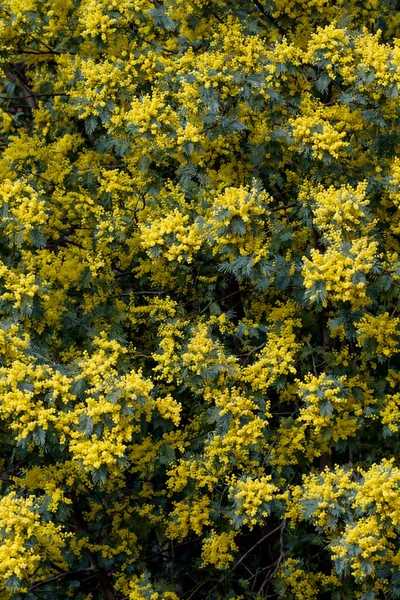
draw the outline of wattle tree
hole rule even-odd
[[[270,598],[285,600],[378,600],[400,598],[400,102],[400,9],[398,0],[152,0],[1,0],[0,17],[0,600],[239,600]]]

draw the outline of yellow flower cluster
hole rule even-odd
[[[395,551],[396,528],[400,520],[399,505],[399,491],[400,471],[395,465],[393,459],[389,460],[384,459],[378,464],[373,464],[368,470],[360,470],[359,477],[355,478],[349,469],[336,467],[333,471],[326,470],[319,474],[314,473],[303,476],[303,485],[292,488],[286,518],[308,520],[315,524],[319,530],[327,532],[332,540],[330,547],[331,556],[337,562],[339,575],[345,567],[349,567],[356,581],[367,581],[369,577],[374,577],[377,568],[387,564],[399,564],[399,554]]]
[[[167,527],[168,536],[174,539],[182,540],[189,535],[192,530],[196,535],[201,536],[205,527],[210,526],[212,522],[210,516],[211,503],[209,497],[205,495],[202,497],[192,497],[189,504],[186,500],[175,504],[170,516],[170,521]]]
[[[361,580],[365,578],[366,574],[366,562],[368,575],[373,577],[375,573],[376,564],[379,566],[387,561],[382,556],[388,548],[391,548],[392,544],[383,533],[376,515],[372,515],[364,518],[353,524],[347,524],[344,531],[339,544],[332,544],[331,548],[332,552],[332,556],[335,560],[344,559],[347,563],[351,565],[351,570],[353,577],[357,580]],[[356,547],[355,557],[349,557],[349,547]]]
[[[235,536],[235,531],[223,532],[219,535],[212,529],[210,536],[204,540],[202,548],[202,561],[203,567],[210,563],[218,569],[223,569],[229,567],[233,559],[233,553],[237,551],[238,547],[234,540]]]
[[[321,474],[313,473],[303,477],[303,487],[298,486],[291,489],[291,499],[288,505],[286,517],[293,519],[294,522],[308,516],[316,526],[330,532],[334,531],[336,527],[338,517],[344,513],[344,508],[340,505],[354,488],[354,483],[350,472],[342,468],[336,468],[334,472],[326,470]],[[309,506],[312,506],[312,515],[309,514]]]
[[[400,512],[399,503],[400,495],[399,491],[400,475],[400,469],[394,463],[393,459],[388,460],[384,459],[381,463],[372,465],[370,469],[362,471],[363,479],[362,486],[359,486],[354,502],[354,506],[361,509],[363,512],[367,512],[373,508],[381,521],[387,520],[395,528],[400,522]]]
[[[172,322],[162,323],[157,330],[160,337],[159,348],[158,352],[153,355],[154,360],[158,363],[154,369],[155,374],[160,374],[169,384],[175,379],[180,380],[179,358],[182,345],[181,340],[183,337],[183,331],[184,323],[178,321]]]
[[[395,355],[398,351],[399,343],[399,330],[400,320],[398,317],[390,316],[388,312],[375,316],[369,314],[362,318],[357,325],[357,331],[358,335],[357,340],[360,347],[369,340],[374,342],[373,354],[377,356],[385,356],[387,357]]]
[[[323,589],[327,586],[334,586],[339,585],[339,580],[334,574],[328,575],[321,573],[314,573],[305,568],[299,559],[287,558],[282,565],[280,572],[282,579],[283,591],[288,598],[289,594],[299,600],[317,600],[320,594],[321,589]]]
[[[356,414],[360,412],[360,408],[355,405],[354,400],[349,394],[346,389],[346,377],[342,376],[336,380],[328,378],[325,373],[318,377],[311,375],[307,376],[306,381],[300,384],[299,394],[305,399],[305,407],[300,409],[299,421],[304,423],[313,430],[313,433],[317,438],[321,436],[321,432],[327,427],[331,426],[333,438],[337,441],[339,439],[345,439],[354,435],[357,429],[357,419],[350,413],[355,412]],[[336,422],[334,427],[331,423],[333,414],[335,420],[340,421],[340,427]]]
[[[173,422],[175,426],[179,426],[180,421],[181,419],[180,414],[182,409],[182,405],[180,403],[173,399],[170,394],[163,398],[157,398],[155,401],[155,406],[159,412],[162,417]]]
[[[296,384],[287,393],[297,395],[303,402],[299,408],[297,417],[293,415],[283,420],[277,432],[275,445],[271,450],[271,463],[275,465],[280,469],[286,465],[297,464],[301,457],[305,456],[310,460],[329,452],[332,442],[337,443],[341,440],[351,439],[356,435],[365,414],[375,408],[377,402],[372,391],[361,377],[348,378],[344,376],[334,378],[323,373],[318,376],[308,374],[304,381],[296,380]],[[351,391],[355,388],[360,392],[357,396]]]
[[[240,516],[243,516],[243,523],[248,525],[251,529],[270,514],[268,503],[275,498],[278,489],[271,481],[270,475],[257,478],[247,477],[233,482],[230,488],[230,497],[236,503],[235,513]]]
[[[62,549],[69,534],[63,533],[62,528],[53,523],[42,520],[39,513],[39,503],[33,495],[22,498],[18,497],[15,492],[11,492],[0,499],[0,537],[1,541],[0,548],[0,588],[2,595],[6,598],[7,581],[14,576],[20,581],[29,579],[37,575],[38,571],[45,576],[46,570],[42,565],[43,560],[52,561],[62,568],[65,564],[62,553]]]
[[[146,249],[149,255],[158,258],[160,255],[169,261],[177,260],[179,262],[183,261],[191,263],[194,255],[200,248],[204,240],[199,227],[196,223],[188,225],[189,215],[184,215],[176,209],[173,213],[162,219],[153,221],[151,225],[147,226],[142,226],[141,231],[142,246]]]
[[[326,116],[324,107],[309,97],[306,97],[302,102],[300,114],[289,121],[293,129],[294,140],[296,145],[310,145],[317,159],[321,159],[328,155],[336,159],[340,158],[344,155],[349,142],[345,139],[347,135],[346,130],[339,130],[332,121]]]
[[[295,316],[296,311],[296,307],[292,302],[287,304],[278,306],[271,309],[268,316],[270,327],[267,334],[267,340],[264,347],[260,352],[258,360],[251,365],[243,369],[243,378],[251,384],[252,389],[266,392],[271,385],[280,377],[296,373],[295,362],[297,350],[302,346],[296,340],[296,330],[300,325],[300,319]]]
[[[269,230],[268,205],[271,199],[264,191],[260,192],[255,189],[250,189],[243,187],[228,187],[212,201],[212,206],[205,218],[205,228],[208,233],[214,254],[221,252],[225,254],[228,248],[231,254],[233,246],[239,256],[253,256],[253,264],[257,264],[262,258],[268,256],[269,242]]]
[[[347,241],[352,239],[359,233],[365,236],[374,225],[374,222],[367,224],[367,219],[366,212],[369,202],[366,195],[367,182],[360,182],[355,189],[348,186],[343,186],[338,189],[332,186],[326,189],[321,186],[315,190],[310,190],[316,205],[314,211],[314,217],[313,222],[319,228],[330,243],[339,244],[343,241]]]
[[[326,70],[329,76],[333,79],[335,75],[335,70],[338,65],[343,65],[354,60],[350,51],[347,31],[343,28],[338,27],[336,22],[333,22],[324,27],[318,27],[311,35],[308,43],[307,52],[304,59],[318,65],[326,64]]]
[[[182,364],[190,372],[196,375],[200,375],[208,370],[214,375],[226,372],[232,374],[236,372],[236,358],[233,356],[226,356],[223,348],[221,344],[214,340],[207,324],[200,321],[192,330],[190,338],[184,351],[181,356]]]
[[[134,575],[129,578],[128,583],[121,579],[117,584],[118,589],[125,594],[129,600],[179,600],[178,596],[173,592],[168,591],[166,592],[159,592],[155,591],[152,585],[148,580],[148,576],[144,575],[140,576]]]
[[[383,407],[380,412],[380,416],[382,423],[387,426],[390,432],[395,433],[399,432],[400,418],[400,393],[393,394],[389,394],[384,397]]]
[[[327,305],[328,301],[337,302],[348,301],[355,309],[367,305],[371,302],[366,294],[366,276],[371,270],[376,262],[377,256],[378,243],[366,237],[361,237],[347,245],[337,245],[329,246],[323,254],[314,248],[310,252],[310,258],[303,257],[304,265],[303,269],[304,285],[309,294],[309,301],[320,300],[323,306]]]

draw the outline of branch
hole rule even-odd
[[[283,534],[286,526],[286,518],[282,523],[280,535],[280,553],[275,565],[275,567],[272,573],[268,573],[265,579],[258,592],[261,595],[264,587],[268,581],[270,582],[279,569],[280,566],[284,558],[283,538]],[[270,583],[268,583],[268,590]]]
[[[259,1],[260,0],[253,0],[254,5],[255,5],[259,12],[265,16],[267,16],[263,7]]]
[[[245,353],[237,355],[238,358],[242,358],[246,357],[244,362],[243,365],[244,366],[248,360],[251,355],[259,350],[260,350],[265,347],[267,342],[265,342]]]
[[[239,289],[222,297],[218,297],[216,300],[217,302],[221,302],[236,295],[241,294],[249,294],[255,291],[255,287],[254,289],[248,290],[241,290]],[[214,301],[214,299],[207,304],[205,308],[201,310],[201,314],[205,312],[210,306]],[[191,302],[185,303],[188,304],[193,301],[189,301]]]
[[[15,69],[12,71],[6,72],[6,75],[9,79],[18,83],[22,89],[23,94],[26,101],[28,105],[31,109],[37,109],[37,104],[34,96],[27,84],[23,72],[18,66],[15,65],[10,67]]]
[[[272,212],[280,211],[281,210],[285,210],[289,208],[293,208],[293,207],[297,206],[297,202],[289,204],[280,206],[274,208],[270,208],[268,209]]]
[[[79,243],[74,241],[67,237],[64,237],[63,240],[64,242],[80,249],[87,250]]]
[[[165,290],[151,291],[153,290],[145,291],[134,291],[123,293],[118,295],[114,295],[110,296],[111,299],[129,296],[132,295],[159,295],[173,292],[176,290],[172,289],[168,289],[170,290]]]
[[[224,579],[237,568],[250,553],[259,545],[268,538],[278,531],[282,530],[285,526],[286,525],[286,521],[284,520],[279,526],[274,529],[264,536],[259,540],[248,550],[242,556],[235,564],[224,578]]]
[[[189,600],[194,597],[194,596],[201,587],[205,584],[210,582],[212,580],[208,579],[206,579],[200,582],[201,583],[196,584],[196,586],[190,590],[189,589],[190,596],[188,596],[187,600]],[[211,590],[215,589],[216,586]]]
[[[104,598],[104,600],[117,600],[112,584],[105,570],[100,568],[96,553],[86,548],[91,566],[91,570],[95,571],[95,573],[100,591]],[[87,533],[85,523],[79,510],[75,506],[75,511],[72,516],[73,521],[77,532],[82,532]]]
[[[30,93],[29,97],[35,98],[44,97],[69,96],[69,94],[67,93],[35,93],[34,95],[32,91],[29,91],[32,93]],[[17,96],[10,96],[0,95],[0,99],[7,100],[20,100],[21,98]],[[28,96],[24,96],[27,98]]]
[[[284,35],[284,33],[280,26],[272,19],[269,17],[264,8],[259,0],[252,0],[257,9],[265,18],[269,26],[270,25],[271,25],[277,29],[281,35]]]
[[[50,49],[45,51],[33,50],[17,49],[16,51],[10,52],[8,53],[11,55],[29,54],[38,55],[54,54],[58,55],[67,54],[77,54],[76,52],[68,51],[59,51]]]
[[[210,591],[207,597],[209,597],[212,592],[224,581],[225,581],[232,572],[236,570],[236,569],[244,560],[254,549],[268,538],[278,531],[283,529],[286,525],[286,519],[280,525],[261,538],[248,550],[242,556],[228,572],[224,577],[220,579],[217,583]]]
[[[72,571],[61,573],[48,579],[35,583],[34,585],[29,588],[29,593],[30,592],[37,588],[52,582],[55,581],[65,578],[65,577],[74,576],[78,574],[82,574],[86,573],[91,572],[95,569],[92,568],[87,568],[89,569],[80,569]]]

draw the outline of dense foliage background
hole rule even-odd
[[[400,8],[397,1],[369,0],[164,0],[2,0],[0,7],[0,357],[0,600],[66,599],[86,600],[375,599],[400,598],[400,316],[398,309],[400,290]]]

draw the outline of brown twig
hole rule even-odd
[[[80,569],[73,571],[64,572],[52,577],[42,581],[39,581],[29,588],[29,592],[30,592],[37,588],[47,584],[61,579],[70,576],[91,572],[95,569],[91,568],[86,568],[88,569]]]
[[[34,95],[32,91],[29,97],[35,98],[44,97],[68,96],[70,95],[66,93],[35,93]],[[19,100],[22,99],[18,96],[8,96],[0,95],[0,99],[3,100]]]
[[[68,54],[77,54],[76,52],[68,51],[67,50],[63,51],[52,50],[52,49],[42,51],[38,50],[34,50],[16,49],[16,51],[9,52],[10,55],[30,54],[37,55],[53,54],[57,55]]]
[[[145,291],[133,291],[120,294],[118,294],[110,296],[110,299],[118,298],[123,297],[134,295],[159,295],[173,292],[176,290],[172,289],[168,289],[170,290],[159,290],[155,291],[151,290]]]
[[[96,553],[88,549],[87,550],[88,557],[91,565],[91,569],[95,572],[99,588],[105,600],[117,600],[112,584],[109,577],[104,569],[100,567]],[[77,532],[82,532],[86,533],[86,525],[80,512],[75,506],[75,511],[71,516]]]
[[[260,350],[265,347],[267,342],[265,342],[247,352],[236,356],[239,358],[243,358],[246,357],[243,363],[243,366],[247,363],[250,356],[254,353]]]
[[[217,583],[210,591],[207,597],[208,599],[211,593],[224,581],[228,578],[231,573],[237,569],[237,568],[252,551],[263,542],[275,533],[287,525],[285,519],[280,525],[261,538],[248,550],[244,553],[241,557],[228,572],[224,577],[220,579]]]

